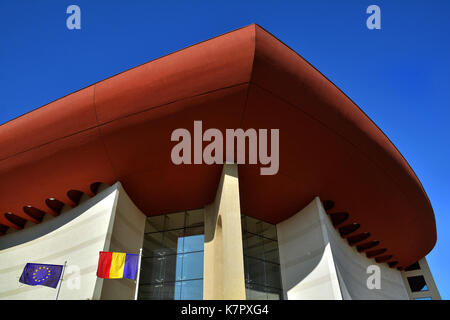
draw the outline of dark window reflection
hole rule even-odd
[[[407,279],[408,281],[412,292],[427,291],[429,290],[426,283],[425,278],[421,275],[417,276],[415,276],[409,277]]]
[[[248,300],[279,300],[283,298],[279,260],[276,226],[254,218],[246,216],[242,216],[243,243],[244,259],[244,265],[246,288],[246,295]]]
[[[143,253],[138,298],[145,300],[157,300],[161,299],[168,300],[203,299],[203,276],[204,224],[203,209],[190,211],[147,218],[143,246]]]

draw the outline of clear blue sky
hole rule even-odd
[[[195,43],[252,23],[258,23],[303,56],[333,82],[365,111],[387,135],[408,161],[421,181],[430,199],[436,215],[438,239],[436,246],[427,257],[442,297],[450,299],[449,253],[450,241],[450,188],[449,108],[450,94],[449,82],[450,70],[450,1],[402,0],[288,0],[193,0],[165,1],[41,0],[0,0],[0,124],[58,98],[127,69]],[[81,30],[70,31],[66,27],[66,9],[71,3],[81,7]],[[381,30],[367,30],[365,8],[376,3],[381,9]]]

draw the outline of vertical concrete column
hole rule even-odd
[[[238,172],[236,164],[224,164],[220,182],[216,194],[215,201],[211,204],[205,207],[205,233],[204,256],[204,287],[203,294],[205,300],[224,300],[228,299],[237,300],[246,300],[245,289],[244,269],[241,222],[241,217],[239,195]]]

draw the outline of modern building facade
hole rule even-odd
[[[0,299],[56,299],[114,299],[144,299],[441,299],[425,258],[436,243],[436,228],[433,210],[422,185],[404,158],[378,127],[342,92],[299,55],[259,26],[252,25],[195,45],[134,68],[73,93],[0,126]],[[222,132],[229,128],[279,129],[279,171],[274,175],[260,175],[261,164],[174,164],[171,160],[171,133],[179,127],[191,130],[195,120],[202,120],[204,128],[216,128]],[[139,283],[128,279],[105,280],[96,277],[99,251],[137,253],[143,248]],[[67,265],[59,291],[42,286],[34,287],[21,284],[18,279],[27,262]]]

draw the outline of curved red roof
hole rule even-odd
[[[39,221],[24,212],[24,206],[31,206],[45,212],[50,212],[45,199],[54,198],[68,204],[73,204],[66,192],[73,189],[91,194],[90,185],[95,182],[113,183],[120,180],[132,199],[145,214],[150,215],[201,207],[213,201],[221,171],[221,165],[173,165],[170,158],[171,150],[176,143],[170,141],[171,132],[177,128],[193,129],[193,120],[203,120],[203,129],[210,128],[280,128],[280,167],[277,176],[261,176],[258,165],[239,165],[241,207],[243,213],[275,224],[296,213],[316,196],[334,202],[335,206],[328,213],[348,212],[346,223],[356,223],[360,226],[355,232],[350,227],[350,236],[367,232],[363,242],[379,241],[374,249],[384,249],[382,257],[389,257],[388,262],[398,261],[397,266],[406,266],[425,256],[435,245],[436,231],[433,210],[420,182],[401,154],[382,132],[350,99],[298,54],[257,25],[252,25],[195,45],[131,69],[62,98],[0,126],[0,225],[18,227],[2,213],[10,212],[27,220]]]

